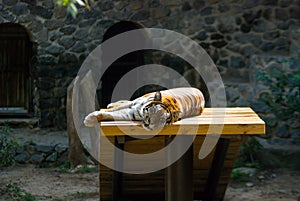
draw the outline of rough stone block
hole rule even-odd
[[[171,11],[170,10],[170,9],[166,7],[160,6],[160,7],[153,9],[152,8],[151,15],[153,19],[157,19],[165,17],[169,15]]]
[[[74,45],[75,43],[75,41],[73,37],[71,36],[65,36],[61,38],[58,40],[58,43],[66,49],[68,49]]]
[[[40,21],[35,19],[28,25],[28,29],[33,32],[35,33],[41,31],[43,28],[43,23]]]
[[[220,2],[218,6],[218,10],[222,13],[227,11],[231,8],[230,7],[226,2]]]
[[[10,6],[15,5],[17,2],[17,0],[3,0],[3,4]]]
[[[48,39],[48,30],[45,28],[35,34],[34,35],[35,38],[40,40],[41,41],[47,41]]]
[[[55,147],[55,151],[60,155],[68,150],[68,146],[66,145],[59,144]]]
[[[48,9],[53,9],[54,7],[54,1],[52,0],[44,0],[42,3],[43,7],[47,8]]]
[[[30,5],[36,5],[36,0],[20,0],[20,2],[24,2]]]
[[[131,20],[135,20],[137,21],[149,19],[150,15],[150,12],[147,10],[141,10],[139,11],[138,11],[134,14],[132,15]]]
[[[290,137],[289,129],[287,124],[282,124],[284,125],[278,125],[275,130],[274,133],[275,135],[281,138],[286,138]]]
[[[11,8],[11,11],[16,15],[24,15],[28,13],[29,13],[29,8],[28,10],[27,4],[23,3],[20,3],[16,5]]]
[[[74,46],[70,49],[71,52],[80,53],[85,52],[87,48],[86,47],[84,43],[79,41],[77,41]]]
[[[298,7],[291,7],[289,11],[290,15],[291,18],[300,19],[300,8]]]
[[[30,163],[36,164],[40,164],[44,159],[45,158],[41,155],[39,154],[35,154],[31,156],[29,160]]]
[[[82,40],[88,37],[88,32],[84,29],[79,29],[81,30],[77,30],[74,35],[74,38],[78,40]]]
[[[56,19],[52,19],[50,20],[46,20],[44,23],[45,27],[49,30],[55,30],[63,26],[64,24],[65,23],[61,20]]]
[[[259,4],[259,0],[244,0],[243,3],[243,8],[251,8],[255,7]]]
[[[89,20],[85,20],[79,23],[79,27],[82,28],[88,27],[93,25],[96,21],[95,19],[87,19]],[[72,34],[74,32],[73,30]]]
[[[45,50],[50,54],[54,55],[58,55],[64,52],[65,50],[65,48],[59,45],[55,44],[54,44],[50,46]]]
[[[30,156],[27,152],[23,152],[23,153],[16,155],[14,159],[15,159],[16,162],[23,164],[27,162],[27,161],[30,157]]]
[[[187,1],[183,3],[182,8],[181,6],[182,11],[188,11],[192,9],[192,7],[188,1]]]
[[[230,66],[233,67],[237,68],[241,68],[245,67],[245,63],[243,57],[237,56],[232,56],[230,62]]]
[[[200,12],[201,16],[207,16],[212,14],[213,8],[211,7],[205,7],[207,8],[203,8]]]
[[[66,89],[67,88],[61,87],[57,88],[55,88],[53,89],[53,93],[55,97],[59,97],[60,98],[66,96],[66,92],[67,94]]]
[[[51,154],[46,158],[46,162],[55,162],[57,160],[57,156],[58,157],[56,152],[55,152]]]
[[[48,154],[49,153],[54,149],[53,146],[39,145],[38,145],[35,147],[37,152],[40,152]]]
[[[173,6],[180,5],[182,2],[182,0],[162,0],[160,1],[162,5]]]
[[[38,81],[38,83],[37,84],[40,89],[49,89],[54,87],[55,85],[55,80],[50,78],[44,77],[43,78],[39,78]]]
[[[41,6],[31,6],[30,9],[31,14],[40,16],[45,19],[51,19],[51,18],[53,14],[53,13],[52,9],[47,9]]]
[[[59,59],[59,63],[63,64],[67,64],[76,63],[78,62],[78,59],[76,55],[68,52],[64,52],[64,53],[60,55]]]

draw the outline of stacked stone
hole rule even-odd
[[[224,1],[212,0],[208,1],[200,0],[185,1],[181,0],[106,0],[96,1],[90,10],[80,8],[78,16],[74,19],[66,13],[66,9],[57,7],[52,0],[2,0],[0,6],[0,23],[11,22],[23,25],[28,31],[35,48],[35,58],[32,64],[35,114],[40,120],[39,125],[43,127],[50,126],[61,128],[66,128],[66,97],[67,87],[76,75],[80,66],[89,53],[100,44],[104,33],[113,24],[122,20],[128,20],[141,24],[146,27],[153,27],[164,28],[177,31],[190,37],[199,43],[209,54],[215,62],[228,89],[228,95],[229,105],[249,105],[252,94],[250,80],[250,63],[252,54],[290,54],[291,41],[297,41],[297,37],[290,39],[290,28],[294,26],[294,30],[298,30],[300,15],[300,0],[238,0]],[[200,82],[199,76],[194,76],[193,69],[187,66],[180,61],[163,55],[149,60],[164,64],[168,63],[182,73],[194,86],[198,86]]]
[[[18,163],[25,164],[32,164],[41,165],[45,164],[49,165],[53,164],[54,165],[60,165],[68,161],[68,147],[65,145],[58,144],[53,146],[51,145],[36,145],[35,143],[27,142],[19,147],[16,151],[15,161]]]

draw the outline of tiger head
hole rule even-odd
[[[170,122],[171,115],[169,110],[164,105],[161,101],[161,94],[160,92],[156,92],[154,96],[154,99],[147,104],[142,108],[143,118],[143,127],[147,130],[153,130],[164,127],[164,126]]]

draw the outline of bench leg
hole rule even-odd
[[[193,145],[191,145],[191,146],[183,156],[178,160],[170,166],[166,168],[166,169],[165,176],[166,174],[165,182],[165,186],[166,190],[165,199],[167,201],[193,201]],[[178,152],[182,151],[183,147],[178,146],[176,151],[178,151]],[[174,137],[167,137],[166,142],[170,142],[173,138]],[[192,139],[192,136],[176,136],[179,137],[191,137]],[[173,154],[168,152],[168,156],[169,158],[169,154]]]
[[[122,172],[119,172],[114,170],[113,173],[113,190],[112,201],[121,201],[122,195]],[[115,153],[114,160],[114,165],[117,167],[121,167],[122,164],[123,166],[123,156],[119,156],[116,154]],[[123,150],[124,150],[124,143],[120,142],[119,142],[117,137],[115,137],[115,146],[120,149]]]
[[[206,199],[204,200],[208,201],[212,201],[215,200],[215,194],[218,184],[223,166],[226,156],[229,144],[229,139],[220,138],[217,144],[212,163],[210,168],[209,175],[207,180],[206,187],[204,192]]]

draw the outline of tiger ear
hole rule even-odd
[[[162,97],[161,96],[161,92],[159,91],[157,91],[154,96],[154,101],[161,101]]]

